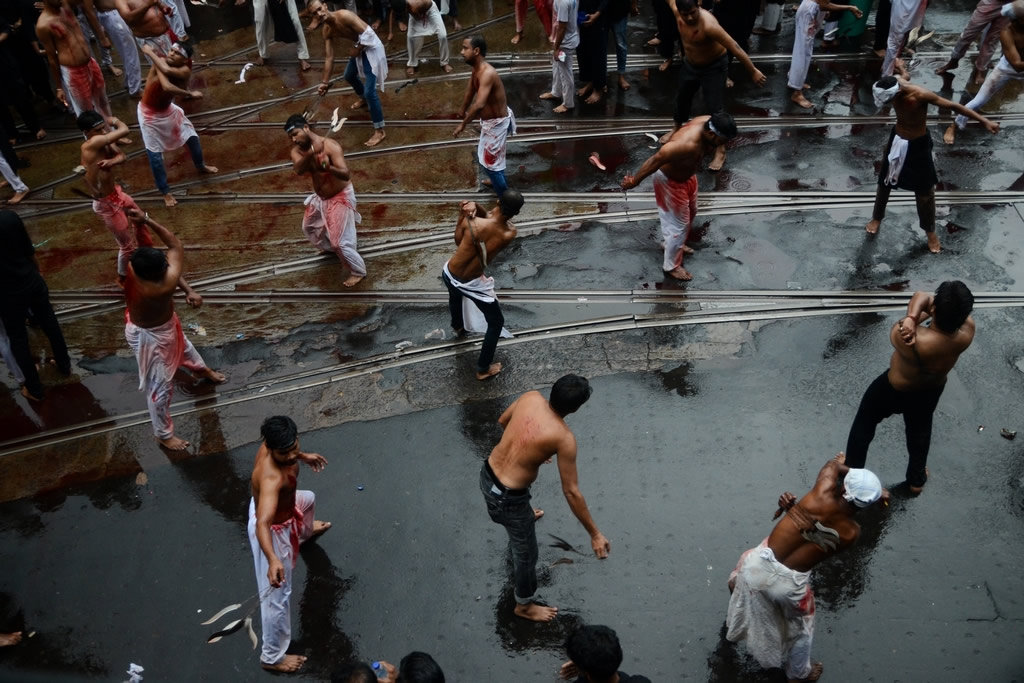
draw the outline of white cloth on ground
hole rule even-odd
[[[0,323],[0,359],[1,357],[19,386],[25,384],[25,377],[13,354],[5,328],[1,320]]]
[[[140,101],[137,106],[137,116],[144,145],[147,150],[156,153],[172,151],[183,147],[190,138],[197,135],[193,125],[185,115],[184,111],[176,104],[172,103],[167,109],[160,111],[151,108]]]
[[[432,2],[425,16],[421,19],[410,12],[408,19],[407,46],[408,55],[407,66],[415,68],[419,65],[420,60],[419,55],[422,50],[425,37],[436,34],[439,42],[439,50],[440,64],[443,66],[449,63],[450,55],[450,48],[448,43],[447,32],[441,13],[436,5]]]
[[[293,569],[296,562],[300,544],[312,536],[315,510],[315,495],[311,491],[297,490],[295,494],[295,511],[292,518],[283,523],[270,526],[274,553],[284,566],[285,581],[279,588],[272,588],[268,576],[269,562],[260,545],[256,533],[256,506],[254,498],[250,500],[247,530],[253,556],[259,594],[263,598],[260,602],[263,645],[260,658],[261,663],[275,664],[284,658],[291,641],[290,602]]]
[[[305,201],[306,208],[302,224],[303,231],[310,243],[322,250],[335,252],[339,258],[348,265],[354,275],[366,276],[366,265],[356,248],[357,242],[356,224],[361,222],[361,216],[357,210],[357,204],[353,186],[350,182],[346,188],[329,199],[325,199],[314,193],[308,196]]]
[[[815,607],[809,572],[797,572],[780,563],[767,545],[767,537],[760,545],[743,553],[729,580],[735,580],[735,587],[730,597],[727,618],[727,639],[733,643],[743,639],[749,653],[765,668],[784,667],[789,679],[804,679],[811,673],[810,652],[813,638]]]
[[[479,163],[490,171],[501,171],[506,169],[506,160],[507,138],[516,134],[516,120],[511,108],[507,106],[507,115],[504,117],[480,120],[481,132],[477,153]]]
[[[380,39],[371,27],[367,26],[358,39],[357,44],[363,47],[363,52],[367,58],[372,72],[376,78],[377,87],[382,91],[388,74],[388,63],[384,46]],[[356,59],[357,71],[360,78],[364,80],[366,78],[363,59]]]
[[[141,71],[138,48],[130,29],[115,8],[111,10],[103,11],[96,10],[97,18],[122,59],[125,85],[130,94],[136,94],[140,92],[142,84]],[[109,55],[109,50],[103,49],[105,60]]]
[[[906,159],[909,148],[909,142],[897,134],[893,137],[893,141],[888,154],[889,167],[889,171],[885,181],[887,185],[894,186],[898,183],[899,177]]]
[[[492,303],[497,300],[494,279],[484,274],[469,282],[462,282],[452,275],[447,262],[443,265],[443,271],[450,281],[464,296],[462,303],[463,320],[464,328],[467,332],[483,334],[487,329],[487,323],[482,311],[468,299],[474,299],[486,304]],[[514,338],[513,334],[503,327],[500,336],[502,338]]]
[[[972,100],[965,105],[968,110],[977,111],[982,107],[1011,80],[1024,80],[1024,72],[1018,72],[1010,64],[1004,54],[996,65],[988,74],[982,86]],[[962,130],[966,127],[968,117],[960,113],[955,120],[957,127]]]
[[[892,75],[895,61],[899,56],[904,44],[907,33],[923,24],[925,12],[928,0],[893,0],[890,21],[890,30],[888,38],[887,48],[880,76]]]
[[[808,73],[814,46],[814,38],[824,19],[824,13],[818,3],[813,0],[802,0],[795,18],[795,30],[791,64],[788,74],[787,86],[795,90],[802,91]]]
[[[176,313],[164,324],[149,328],[142,328],[132,323],[126,310],[125,336],[137,359],[139,370],[139,391],[146,391],[147,403],[155,434],[160,439],[167,439],[173,436],[173,421],[170,414],[170,406],[173,395],[174,376],[180,365],[195,371],[207,368],[202,357],[183,333],[180,322]]]

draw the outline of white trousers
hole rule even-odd
[[[0,155],[0,173],[8,182],[16,192],[25,192],[29,189],[2,155]]]
[[[269,17],[267,6],[268,0],[253,0],[255,23],[255,31],[259,55],[264,58],[269,57],[269,45],[273,37],[273,24]],[[309,54],[303,28],[298,15],[298,11],[293,0],[284,0],[287,6],[289,15],[298,36],[297,55],[300,60],[305,60],[309,58]]]
[[[430,9],[422,20],[411,14],[408,18],[407,47],[409,57],[406,65],[414,68],[419,65],[420,60],[419,56],[422,49],[425,37],[431,35],[438,35],[440,63],[443,67],[449,63],[450,54],[447,33],[442,16],[436,5],[431,3]]]
[[[566,108],[574,108],[575,100],[575,90],[573,70],[574,48],[562,48],[564,55],[564,62],[554,57],[552,61],[552,81],[551,92],[556,98],[560,98]]]
[[[0,320],[0,356],[19,385],[25,384],[25,378],[13,354],[6,331],[1,320]]]
[[[295,548],[311,536],[314,522],[315,495],[311,491],[299,490],[296,494],[296,507],[301,514],[301,523],[295,518],[283,524],[271,526],[271,533],[274,553],[284,566],[285,582],[276,589],[271,587],[268,575],[269,563],[256,537],[256,509],[254,499],[250,501],[247,531],[253,555],[255,571],[259,593],[262,597],[261,606],[262,635],[263,645],[260,659],[262,663],[275,664],[284,658],[291,641],[290,602],[293,569],[296,559]]]
[[[130,29],[121,17],[117,9],[107,11],[97,11],[97,18],[122,59],[124,74],[124,83],[129,93],[134,95],[141,90],[141,71],[138,48]],[[109,67],[113,62],[110,50],[103,48],[101,52],[101,64]]]
[[[990,72],[976,95],[965,107],[973,111],[977,111],[983,106],[1011,80],[1024,80],[1024,72],[1018,72],[1010,65],[1004,55]],[[955,120],[957,127],[962,130],[966,126],[968,119],[965,115],[958,115]]]
[[[174,8],[174,13],[169,16],[168,19],[172,29],[179,39],[187,35],[187,30],[190,26],[190,21],[184,0],[174,0],[170,2],[165,1],[164,4],[167,4]]]
[[[881,72],[882,76],[892,75],[894,68],[894,63],[901,53],[907,34],[915,28],[923,25],[924,16],[927,5],[927,0],[896,0],[892,5],[891,21],[886,53]]]

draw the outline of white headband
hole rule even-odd
[[[709,118],[707,124],[709,131],[717,136],[722,137],[726,137],[720,133],[713,123],[713,121]]]
[[[876,107],[880,108],[892,101],[901,88],[898,80],[895,85],[887,89],[882,88],[875,84],[872,89],[874,100]]]
[[[176,42],[171,47],[172,50],[177,52],[188,60],[189,57],[185,49],[180,43]]]

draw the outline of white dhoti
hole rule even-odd
[[[480,119],[481,133],[477,153],[479,163],[487,169],[493,171],[503,171],[506,167],[506,160],[507,138],[516,134],[516,121],[511,108],[507,107],[507,114],[504,118]]]
[[[19,366],[11,348],[8,336],[2,321],[0,321],[0,359],[1,357],[19,386],[25,384],[25,377]]]
[[[418,66],[420,61],[419,57],[425,37],[436,34],[439,42],[440,65],[448,65],[450,56],[446,29],[441,12],[432,1],[425,16],[421,19],[410,13],[408,17],[407,50],[409,55],[407,65],[414,68]]]
[[[897,184],[909,151],[909,142],[895,133],[887,158],[889,167],[885,182],[890,186],[896,186]]]
[[[491,304],[497,302],[494,279],[484,274],[470,282],[462,282],[452,275],[446,262],[443,267],[443,273],[451,283],[463,296],[462,303],[463,329],[471,333],[484,334],[487,330],[487,322],[483,312],[470,299],[486,304]],[[504,327],[501,328],[500,338],[511,338],[515,336]]]
[[[388,63],[384,46],[374,30],[368,26],[358,38],[357,44],[363,48],[363,53],[370,65],[371,70],[376,78],[376,85],[382,92],[388,73]],[[363,59],[356,59],[357,71],[359,77],[365,81],[366,76]]]
[[[357,210],[356,198],[351,182],[346,188],[329,199],[325,199],[314,193],[308,196],[305,201],[306,208],[302,225],[303,232],[313,245],[322,250],[335,252],[343,263],[347,264],[354,275],[366,276],[366,265],[356,248],[357,241],[356,224],[361,222],[361,217]]]
[[[312,491],[298,490],[295,495],[295,510],[292,518],[283,523],[270,526],[274,553],[284,567],[284,582],[280,587],[272,589],[268,575],[269,562],[260,545],[256,535],[256,507],[254,499],[250,500],[247,530],[253,555],[255,570],[261,603],[262,638],[263,642],[260,661],[266,664],[276,664],[283,659],[291,642],[290,601],[293,568],[297,560],[300,544],[310,538],[313,532],[315,496]]]
[[[1024,80],[1024,72],[1018,72],[1011,66],[1006,57],[1002,56],[995,67],[990,71],[983,84],[976,95],[965,107],[973,111],[977,111],[982,107],[1011,80]],[[955,122],[959,129],[964,129],[969,118],[961,114],[956,117]]]
[[[182,366],[194,371],[204,370],[206,366],[201,356],[184,334],[176,312],[165,324],[150,328],[142,328],[132,323],[126,310],[125,336],[136,357],[139,368],[139,391],[146,391],[147,403],[155,434],[159,440],[173,437],[173,422],[169,411],[174,389],[173,378],[178,368]]]
[[[179,106],[173,103],[165,110],[156,110],[146,105],[140,101],[137,106],[137,116],[145,148],[151,152],[158,153],[176,150],[184,146],[189,139],[197,134],[192,124]]]
[[[804,679],[812,673],[810,655],[814,625],[815,603],[810,584],[810,572],[796,572],[776,560],[765,539],[760,545],[743,553],[730,579],[735,581],[735,587],[730,598],[727,617],[727,640],[734,642],[744,640],[749,653],[765,668],[783,667],[789,679]]]
[[[141,89],[141,71],[138,48],[130,29],[124,21],[117,9],[96,12],[98,20],[122,59],[124,71],[124,83],[129,93],[133,95],[139,93]],[[101,48],[103,66],[110,66],[112,62],[109,49]]]
[[[815,35],[821,26],[824,16],[819,4],[813,0],[802,0],[795,18],[795,31],[791,62],[787,84],[790,89],[801,91],[806,81],[813,52]]]
[[[123,191],[120,185],[116,185],[113,191],[104,198],[94,200],[92,204],[93,211],[100,217],[117,241],[119,248],[117,263],[117,271],[119,276],[123,277],[127,275],[127,264],[133,253],[140,246],[152,246],[153,243],[148,229],[144,223],[136,223],[128,218],[126,214],[127,209],[141,210],[132,198]]]
[[[893,75],[895,61],[899,56],[905,42],[906,35],[915,28],[922,26],[927,5],[927,0],[893,0],[890,21],[890,29],[886,52],[881,72],[881,76]]]
[[[695,175],[683,182],[672,181],[660,169],[653,174],[654,191],[664,243],[663,270],[667,272],[682,266],[684,253],[683,249],[693,220],[697,211],[697,180]]]

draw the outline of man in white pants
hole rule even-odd
[[[898,70],[903,77],[909,77],[899,57],[905,43],[907,34],[915,28],[922,26],[928,0],[893,0],[892,5],[890,23],[890,29],[885,57],[883,63],[881,75],[886,76],[892,75],[894,70]]]
[[[130,97],[141,97],[141,70],[138,49],[131,30],[125,22],[118,11],[114,0],[95,0],[96,13],[99,22],[107,36],[121,57],[124,69],[124,82]],[[101,48],[102,66],[111,69],[112,61],[109,48]]]
[[[445,73],[450,73],[453,69],[449,63],[449,57],[450,53],[446,30],[441,13],[432,0],[407,0],[409,16],[407,39],[408,58],[406,72],[409,77],[415,74],[420,62],[419,56],[422,50],[425,37],[436,34],[439,42],[439,49],[440,65]]]
[[[3,203],[14,205],[18,203],[29,193],[29,188],[6,160],[3,155],[0,155],[0,173],[16,193]]]
[[[251,479],[252,497],[250,501],[247,530],[253,555],[260,600],[263,644],[260,660],[263,669],[286,673],[297,671],[306,660],[306,656],[286,654],[291,641],[290,602],[293,570],[301,543],[327,531],[332,524],[314,519],[315,495],[310,491],[297,491],[298,464],[303,461],[316,472],[321,472],[328,462],[320,454],[300,452],[296,424],[288,416],[275,416],[266,419],[261,426],[262,443],[257,454]]]
[[[269,44],[273,38],[273,22],[269,18],[268,2],[276,2],[280,0],[253,0],[255,24],[255,29],[258,51],[258,57],[255,63],[259,66],[263,65],[269,56]],[[299,18],[297,8],[293,0],[283,0],[298,38],[297,53],[300,63],[300,71],[306,71],[310,69],[309,54],[302,24]],[[236,0],[235,5],[243,5],[246,0]]]
[[[575,89],[573,71],[573,58],[579,43],[579,32],[577,20],[579,0],[555,0],[553,8],[554,22],[554,41],[552,63],[552,85],[550,91],[540,95],[540,99],[547,100],[561,99],[562,103],[553,109],[553,113],[565,113],[574,108]]]

